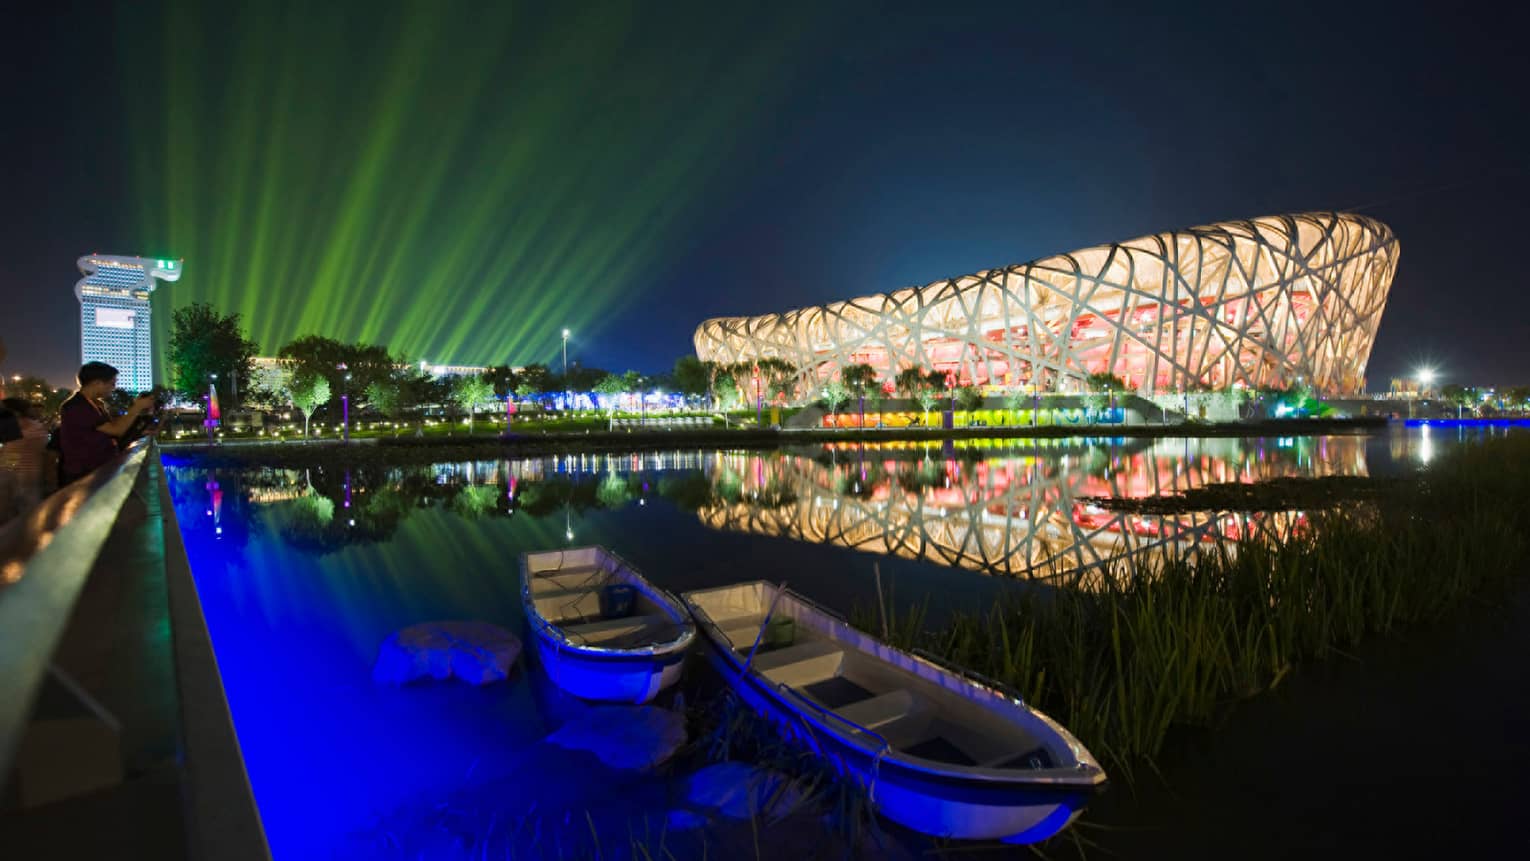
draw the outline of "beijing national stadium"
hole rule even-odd
[[[1155,234],[891,292],[779,313],[707,320],[696,329],[694,342],[699,359],[739,367],[771,358],[790,365],[792,400],[805,400],[848,365],[869,363],[885,386],[905,367],[944,374],[954,385],[1015,388],[1041,392],[1082,392],[1090,374],[1112,373],[1138,394],[1207,389],[1309,386],[1323,395],[1345,395],[1363,391],[1365,369],[1398,260],[1399,244],[1389,227],[1373,219],[1349,213],[1318,212],[1253,218]]]

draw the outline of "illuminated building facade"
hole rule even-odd
[[[159,282],[179,280],[183,261],[92,254],[78,258],[77,265],[83,276],[75,285],[74,291],[81,308],[82,362],[101,361],[118,369],[118,387],[133,393],[149,390],[154,384],[150,297]]]
[[[1348,394],[1363,391],[1365,368],[1398,260],[1398,241],[1386,225],[1361,215],[1322,212],[1256,218],[1168,232],[882,294],[782,313],[706,320],[694,334],[696,353],[703,360],[738,367],[772,358],[788,363],[795,374],[791,399],[805,400],[848,364],[871,364],[885,387],[905,367],[940,373],[953,383],[1052,393],[1084,390],[1089,375],[1110,372],[1139,394],[1207,388],[1311,386],[1322,394]]]

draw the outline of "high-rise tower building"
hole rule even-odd
[[[118,369],[118,387],[134,393],[148,390],[154,383],[150,298],[159,280],[174,281],[180,278],[183,261],[93,254],[79,258],[78,267],[84,276],[76,283],[74,291],[81,304],[82,362],[103,361]]]

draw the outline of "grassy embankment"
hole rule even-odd
[[[1280,545],[1246,542],[1231,552],[1205,552],[1197,565],[1171,560],[1140,560],[1116,566],[1101,591],[1019,590],[987,612],[959,616],[941,630],[927,630],[918,610],[890,620],[891,639],[900,646],[923,648],[1012,686],[1031,703],[1064,723],[1120,776],[1130,779],[1133,766],[1152,763],[1172,726],[1210,726],[1231,704],[1275,687],[1297,663],[1340,653],[1363,638],[1422,624],[1502,595],[1526,571],[1530,529],[1530,435],[1459,448],[1435,463],[1417,480],[1387,483],[1387,490],[1313,513],[1312,528]],[[858,624],[872,631],[878,627],[875,611],[857,613]]]

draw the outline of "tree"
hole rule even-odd
[[[173,310],[168,349],[172,388],[185,399],[194,400],[202,397],[214,375],[220,403],[229,410],[237,406],[236,390],[248,392],[253,357],[258,351],[258,345],[244,336],[239,313],[222,316],[210,304],[197,302]]]
[[[820,388],[820,399],[830,411],[832,416],[837,415],[837,409],[849,399],[849,391],[842,381],[835,379],[831,379]]]
[[[791,397],[793,384],[797,374],[797,368],[789,362],[778,358],[764,358],[757,362],[766,399],[774,401]]]
[[[487,369],[484,375],[493,387],[494,393],[497,397],[505,398],[515,394],[518,383],[518,376],[514,369],[507,365],[497,365]]]
[[[871,402],[873,409],[877,415],[878,419],[878,427],[882,426],[884,418],[883,414],[886,400],[886,391],[881,385],[873,385],[865,397]],[[864,425],[864,411],[863,413],[862,420]]]
[[[329,382],[331,393],[345,391],[365,391],[374,382],[385,381],[393,374],[397,364],[384,347],[364,344],[347,344],[333,339],[310,335],[293,340],[280,349],[279,357],[290,360],[293,373],[303,372],[323,376]]]
[[[910,399],[916,399],[920,391],[926,385],[926,374],[918,367],[909,367],[899,372],[894,379],[895,390],[904,397]]]
[[[634,370],[628,370],[621,375],[623,391],[638,394],[646,392],[646,387],[644,379],[640,373]]]
[[[1018,413],[1025,403],[1027,399],[1027,395],[1021,387],[1016,386],[1005,389],[1003,397],[1004,408],[1011,413]]]
[[[931,371],[922,375],[921,382],[915,396],[924,412],[924,424],[928,424],[928,412],[937,405],[941,398],[941,391],[945,378],[939,372]]]
[[[492,384],[480,375],[475,374],[461,376],[455,381],[452,391],[452,399],[468,413],[470,437],[473,432],[473,424],[476,407],[491,400],[494,395]]]
[[[615,415],[617,403],[617,397],[627,390],[623,377],[615,374],[608,374],[594,386],[594,392],[600,396],[604,396],[607,400],[607,408],[611,416]]]
[[[686,396],[697,397],[707,394],[711,387],[712,376],[706,364],[693,355],[683,355],[675,361],[671,374],[672,382],[676,391]]]
[[[555,388],[559,391],[582,392],[592,391],[595,386],[609,374],[606,370],[594,367],[585,367],[581,365],[571,365],[566,376],[559,380]]]
[[[721,410],[726,411],[730,409],[736,409],[741,401],[741,394],[736,381],[732,375],[721,375],[716,378],[713,384],[713,395],[717,405]]]
[[[843,368],[841,372],[841,379],[850,393],[859,399],[860,405],[860,418],[861,424],[864,428],[864,403],[867,392],[876,385],[877,371],[872,365],[862,363],[849,365]]]
[[[286,394],[292,405],[304,414],[304,436],[306,440],[309,435],[309,424],[313,411],[330,400],[331,394],[330,382],[323,375],[306,370],[294,370],[287,381]]]
[[[1091,373],[1086,379],[1086,384],[1089,391],[1112,393],[1123,392],[1127,390],[1127,386],[1124,380],[1117,376],[1108,372]]]
[[[518,375],[521,386],[529,387],[528,394],[543,393],[557,390],[556,382],[546,364],[534,363],[523,367]],[[516,392],[520,393],[521,389],[519,385]]]
[[[964,411],[972,412],[982,405],[984,398],[982,390],[973,384],[957,388],[956,395],[957,402]]]
[[[420,381],[429,382],[429,378],[413,369],[399,369],[385,381],[374,381],[367,386],[364,392],[364,396],[368,405],[384,415],[392,422],[396,424],[402,419],[404,412],[418,405],[423,388]]]

